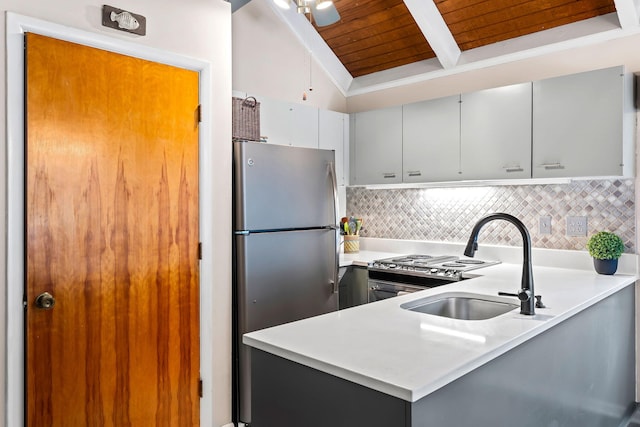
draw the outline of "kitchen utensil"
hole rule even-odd
[[[350,233],[347,234],[356,234],[357,224],[356,226],[356,221],[354,217],[350,217],[348,223],[348,225]]]
[[[341,231],[345,234],[347,234],[348,226],[347,227],[348,218],[346,217],[342,217],[340,223],[340,227]]]

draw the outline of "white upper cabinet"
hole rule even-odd
[[[288,103],[261,97],[257,100],[260,102],[260,133],[261,137],[267,137],[266,142],[281,145],[290,145],[290,127],[289,123],[290,115]]]
[[[257,97],[260,107],[260,136],[266,138],[266,142],[270,144],[294,146],[298,147],[330,149],[335,151],[336,169],[336,175],[338,186],[344,186],[348,184],[349,114],[320,109],[306,105],[287,102],[265,97]],[[242,98],[246,96],[244,92],[234,91],[233,96]]]
[[[346,178],[348,171],[345,170],[345,161],[346,153],[345,147],[348,143],[348,140],[345,141],[345,133],[348,138],[348,131],[344,132],[349,120],[347,114],[326,110],[319,110],[319,148],[324,149],[335,150],[335,163],[338,186],[346,185]]]
[[[403,106],[402,128],[403,182],[429,182],[458,180],[460,167],[460,95],[408,104]]]
[[[355,158],[352,164],[350,184],[389,184],[402,182],[402,106],[387,108],[352,114],[353,149]]]
[[[319,138],[318,108],[300,104],[290,104],[291,130],[291,145],[310,148],[319,148]]]
[[[623,66],[604,69],[533,82],[533,177],[627,176],[633,176],[634,165],[633,156],[634,119],[631,75],[624,73]]]
[[[318,110],[317,108],[304,105],[265,98],[260,98],[261,136],[267,137],[267,142],[273,144],[312,148],[318,148]]]
[[[461,180],[527,178],[531,178],[531,153],[532,87],[531,83],[519,84],[462,94],[461,99]]]

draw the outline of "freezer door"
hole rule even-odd
[[[242,334],[249,332],[337,310],[338,306],[338,294],[334,292],[333,282],[337,267],[334,254],[335,230],[311,230],[235,235],[236,261],[235,297],[236,301],[236,341],[238,358],[238,396],[240,421],[247,423],[251,421],[250,388],[250,348],[242,343]]]
[[[249,142],[234,142],[234,178],[235,230],[265,230],[288,229],[335,225],[337,208],[334,196],[335,181],[331,171],[334,166],[335,151],[273,145]]]

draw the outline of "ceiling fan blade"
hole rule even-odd
[[[319,27],[330,25],[339,21],[340,20],[340,16],[334,4],[322,9],[318,9],[316,6],[318,2],[314,2],[312,6],[311,12],[313,16],[316,25]]]
[[[252,0],[227,0],[231,3],[232,13],[233,13]]]

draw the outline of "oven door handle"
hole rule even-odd
[[[380,288],[376,286],[370,288],[370,290],[374,292],[378,292],[388,294],[392,294],[396,296],[410,293],[412,292],[407,291],[397,290],[384,288]]]
[[[411,291],[391,289],[384,287],[382,288],[378,286],[371,286],[369,289],[370,293],[372,293],[377,296],[381,296],[383,298],[376,298],[376,300],[383,299],[391,298],[397,296],[404,295],[412,293]],[[371,300],[370,298],[370,302],[372,302]]]

